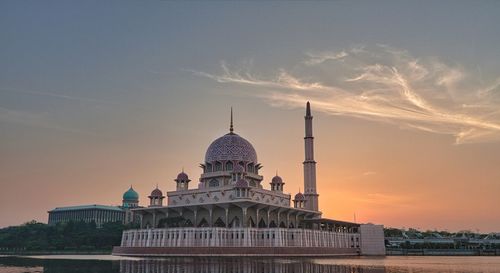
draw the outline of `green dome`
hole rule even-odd
[[[131,186],[129,190],[126,191],[123,195],[123,200],[138,200],[139,198],[139,196],[137,192]]]

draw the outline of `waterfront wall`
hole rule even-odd
[[[223,228],[209,227],[207,228],[175,228],[153,229],[141,229],[124,231],[122,238],[121,247],[217,247],[314,247],[337,248],[349,248],[360,249],[360,233],[339,232],[299,229],[271,228]]]

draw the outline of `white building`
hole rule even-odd
[[[162,204],[165,197],[159,188],[154,189],[150,196],[150,207],[134,209],[134,213],[141,217],[141,229],[124,231],[121,246],[114,249],[113,253],[117,255],[162,256],[189,255],[349,255],[357,254],[385,255],[383,228],[378,225],[364,225],[321,218],[319,207],[319,196],[316,185],[316,163],[314,159],[314,142],[311,109],[308,101],[306,108],[305,128],[304,193],[298,192],[292,200],[291,195],[283,192],[285,183],[282,178],[277,175],[270,180],[270,190],[263,187],[264,178],[258,173],[262,167],[257,158],[257,154],[251,143],[234,132],[231,112],[230,132],[215,140],[208,148],[202,166],[203,172],[196,187],[191,187],[191,181],[186,173],[181,172],[174,181],[177,186],[175,191],[167,192],[167,205]]]

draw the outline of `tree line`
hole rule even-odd
[[[67,250],[74,251],[111,250],[113,246],[120,245],[122,233],[124,229],[132,228],[133,227],[124,225],[120,222],[113,222],[105,223],[102,227],[98,228],[95,222],[86,222],[82,221],[76,222],[72,221],[49,225],[35,221],[31,221],[22,225],[9,227],[0,229],[0,250],[8,251],[11,250],[34,251],[60,251]]]

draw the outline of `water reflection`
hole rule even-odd
[[[50,259],[38,259],[7,257],[0,257],[0,273],[7,273],[15,272],[23,273],[27,272],[32,273],[44,272],[45,273],[192,273],[304,273],[379,273],[386,272],[384,267],[370,267],[355,265],[343,265],[321,264],[315,263],[310,259],[299,259],[243,258],[184,258],[150,259],[121,260],[117,261],[105,260],[80,260]]]
[[[333,265],[313,263],[306,259],[299,259],[295,260],[289,259],[267,259],[245,258],[204,258],[190,259],[187,258],[183,259],[154,259],[134,261],[128,260],[124,260],[120,261],[120,273],[182,273],[186,272],[205,273],[281,273],[381,273],[386,271],[383,267],[378,268],[374,267],[370,268],[351,265]]]
[[[97,256],[87,255],[65,256],[42,256],[31,258],[0,257],[0,273],[135,273],[254,273],[383,273],[423,273],[500,273],[500,257],[397,257],[375,258],[371,257],[363,258],[356,257],[346,258],[242,258],[238,257],[230,258],[175,258],[155,259],[129,258],[110,256]]]

